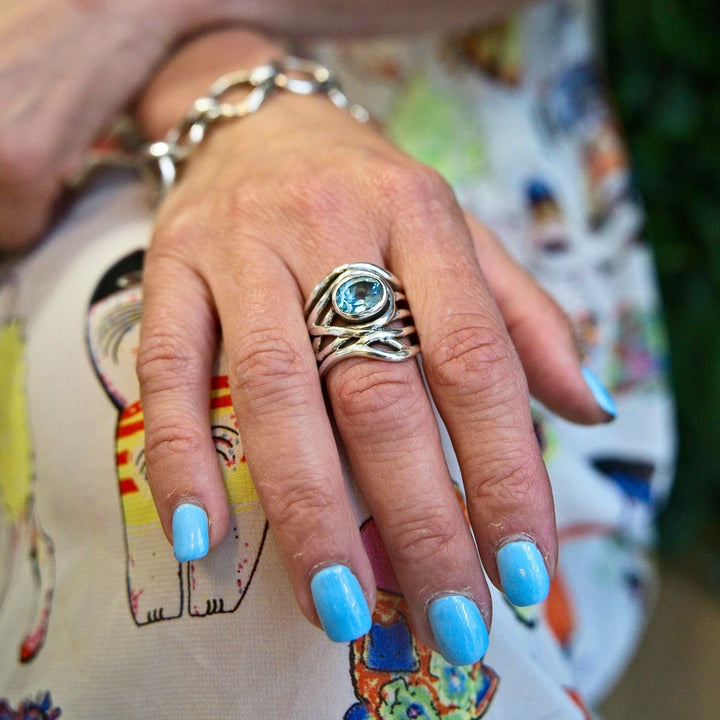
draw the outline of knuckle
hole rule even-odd
[[[413,376],[399,367],[389,367],[382,362],[370,363],[363,363],[338,373],[339,377],[333,378],[333,406],[336,413],[356,425],[369,424],[379,430],[387,423],[394,423],[399,419],[403,419],[404,427],[408,428],[408,422],[420,414],[414,411],[418,407],[419,394],[415,392]]]
[[[190,456],[196,456],[201,452],[205,439],[201,431],[189,424],[179,423],[177,417],[173,415],[166,418],[156,418],[152,424],[146,424],[145,433],[145,456],[149,468],[168,463],[173,463],[175,458],[181,459]]]
[[[250,408],[256,413],[279,402],[285,405],[295,405],[305,401],[309,387],[317,380],[317,372],[302,352],[278,332],[267,327],[248,331],[229,354],[228,361],[232,387],[239,404]]]
[[[287,189],[288,197],[303,220],[316,223],[318,219],[336,215],[346,202],[346,194],[343,190],[343,183],[326,170],[324,173],[306,173],[300,176],[291,188]]]
[[[508,444],[503,447],[483,448],[474,459],[470,459],[467,464],[468,470],[466,484],[466,491],[468,495],[490,511],[495,504],[500,510],[525,504],[531,496],[532,481],[537,475],[539,465],[535,452]]]
[[[405,164],[396,164],[384,170],[380,177],[380,186],[384,196],[388,199],[390,203],[406,214],[408,207],[414,208],[413,212],[420,212],[430,217],[436,216],[438,211],[443,212],[456,206],[456,200],[452,189],[445,179],[434,169],[420,163],[407,163]]]
[[[160,212],[150,247],[147,252],[145,261],[146,273],[152,271],[158,264],[178,261],[185,262],[186,249],[192,247],[195,239],[207,236],[207,224],[203,222],[202,211],[195,207],[178,207],[176,203],[171,203],[172,195],[167,201],[171,206],[163,205]]]
[[[264,245],[267,240],[265,234],[268,227],[277,226],[278,218],[277,209],[285,193],[285,187],[279,183],[273,183],[266,179],[257,179],[253,182],[247,179],[234,178],[232,187],[208,199],[211,204],[211,214],[224,216],[229,223],[234,235],[244,238],[256,237],[263,240]]]
[[[153,241],[147,253],[147,257],[151,258],[157,255],[163,256],[160,249],[175,247],[179,241],[193,233],[196,225],[194,215],[190,214],[187,210],[177,210],[173,207],[173,212],[169,214],[161,212],[160,219],[153,234]]]
[[[297,174],[291,187],[286,188],[282,203],[286,216],[299,227],[305,228],[306,241],[311,249],[315,249],[313,242],[321,246],[316,249],[325,248],[329,239],[334,242],[351,228],[356,231],[358,223],[366,223],[368,211],[363,205],[361,192],[356,187],[357,180],[350,176],[345,168],[332,167],[323,169],[302,170]]]
[[[324,476],[313,478],[303,473],[303,482],[297,483],[297,477],[289,478],[285,480],[274,478],[273,483],[273,489],[268,490],[268,498],[265,504],[268,515],[275,526],[290,530],[297,529],[307,529],[312,525],[316,526],[325,522],[330,522],[339,503],[329,490],[329,484]]]
[[[169,390],[192,381],[199,377],[202,371],[199,359],[188,350],[181,337],[169,331],[157,330],[143,333],[136,361],[136,371],[144,397]],[[160,316],[159,328],[164,325]]]
[[[392,552],[394,559],[403,564],[416,562],[421,559],[426,562],[447,553],[458,536],[458,525],[449,520],[451,508],[446,507],[434,507],[432,513],[416,514],[396,521],[391,531]],[[452,508],[456,514],[458,508]]]
[[[426,367],[436,383],[445,388],[461,386],[466,390],[470,389],[479,391],[509,383],[512,377],[512,373],[518,369],[518,362],[516,354],[509,338],[503,330],[489,325],[480,318],[472,316],[455,317],[447,331],[432,345],[433,351],[425,357]]]

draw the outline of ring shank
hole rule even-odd
[[[420,351],[411,313],[399,279],[387,270],[371,263],[358,262],[340,266],[332,271],[315,287],[305,306],[307,324],[321,377],[339,361],[346,358],[361,357],[393,362],[401,362],[415,357]],[[360,287],[353,296],[353,287]]]

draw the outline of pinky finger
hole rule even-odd
[[[574,330],[567,316],[551,296],[537,284],[531,276],[515,262],[501,246],[489,230],[473,217],[467,216],[468,225],[471,231],[482,270],[501,313],[525,370],[531,394],[552,410],[571,421],[586,424],[606,422],[613,419],[616,413],[614,401],[595,374],[582,364]]]

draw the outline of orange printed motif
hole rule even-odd
[[[564,688],[566,693],[581,711],[585,720],[593,720],[594,716],[588,708],[579,692],[573,688],[567,687]]]
[[[542,607],[547,622],[562,648],[567,647],[574,633],[576,624],[576,617],[570,596],[560,573],[558,572],[551,582],[548,595]]]

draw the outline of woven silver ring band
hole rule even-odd
[[[340,266],[332,271],[315,287],[305,306],[306,321],[321,378],[341,359],[355,357],[371,358],[393,362],[403,361],[415,357],[420,350],[411,314],[399,279],[387,270],[368,262],[357,262]]]

